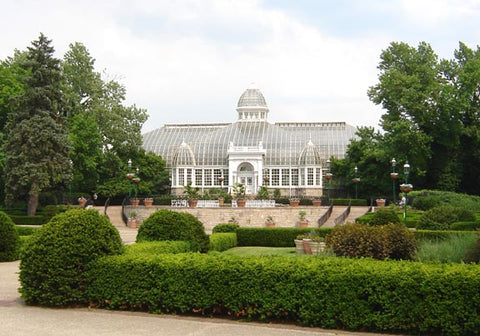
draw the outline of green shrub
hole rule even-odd
[[[428,230],[415,230],[413,231],[412,231],[417,240],[421,242],[424,241],[440,241],[449,239],[449,237],[453,235],[457,235],[460,231],[450,231]],[[473,231],[464,231],[463,233],[469,234],[474,236],[477,233]]]
[[[474,231],[480,228],[480,221],[468,221],[464,222],[456,222],[450,225],[450,230],[461,231]]]
[[[241,227],[237,224],[233,223],[222,223],[215,226],[212,231],[214,233],[222,233],[231,232],[235,232]]]
[[[101,258],[92,263],[88,275],[89,282],[88,291],[90,300],[99,307],[107,307],[111,309],[138,310],[160,313],[177,313],[225,316],[266,321],[289,321],[320,328],[383,332],[387,333],[456,336],[471,336],[479,334],[480,322],[478,315],[480,304],[480,269],[478,265],[447,264],[443,265],[396,261],[383,262],[369,259],[324,258],[286,258],[282,256],[228,256],[221,254],[198,254],[188,253],[172,255],[167,254],[138,258],[126,255]]]
[[[238,246],[255,246],[278,247],[291,247],[295,246],[294,241],[299,234],[307,234],[313,231],[317,231],[320,236],[324,237],[333,230],[330,228],[320,228],[315,229],[309,228],[239,228],[237,231]]]
[[[423,197],[432,196],[436,197],[440,200],[442,205],[448,205],[456,207],[460,207],[472,211],[476,212],[480,212],[480,197],[478,196],[469,195],[458,193],[446,191],[432,190],[415,190],[411,192],[410,191],[409,196],[416,198],[417,197]]]
[[[86,266],[89,262],[105,255],[122,253],[123,248],[119,234],[106,217],[101,215],[95,210],[78,210],[69,211],[56,216],[33,235],[24,250],[20,266],[21,294],[26,303],[50,306],[65,306],[89,303],[85,293],[86,283],[84,274]]]
[[[206,233],[203,225],[197,218],[190,214],[186,213],[181,213],[164,209],[151,214],[148,218],[144,220],[138,231],[137,238],[137,242],[148,241],[162,241],[167,240],[172,241],[176,241],[176,240],[189,242],[193,251],[197,251],[204,252],[208,251],[209,245],[209,239]]]
[[[419,210],[423,210],[425,211],[441,205],[442,203],[441,199],[437,196],[432,195],[428,195],[424,196],[421,195],[417,196],[413,199],[412,207]]]
[[[183,241],[150,241],[146,242],[143,242],[125,246],[125,253],[137,256],[141,254],[150,254],[154,255],[168,253],[174,254],[191,252],[191,247],[189,242]]]
[[[371,218],[368,222],[369,225],[374,225],[376,226],[390,224],[400,224],[401,222],[398,216],[398,211],[394,208],[386,207],[382,207],[384,208],[378,208]]]
[[[312,200],[310,199],[305,198],[301,198],[299,201],[299,205],[304,206],[312,206],[313,204]]]
[[[477,238],[474,245],[468,250],[466,252],[464,258],[464,262],[469,263],[479,263],[480,261],[480,237],[479,239],[477,235]]]
[[[4,212],[0,211],[0,262],[7,261],[12,261],[17,259],[19,250],[20,244],[19,236],[15,227],[15,225],[9,216]]]
[[[363,199],[332,199],[332,200],[333,205],[348,206],[346,205],[357,206],[367,206],[367,200]]]
[[[473,212],[469,210],[462,208],[450,206],[440,206],[431,209],[423,213],[419,220],[417,227],[418,229],[441,230],[448,230],[451,224],[455,222],[464,221],[475,221],[475,216]]]
[[[470,232],[462,233],[457,232],[449,235],[445,240],[430,240],[432,241],[425,240],[420,244],[415,256],[415,260],[422,262],[431,262],[450,263],[454,262],[459,263],[465,260],[469,262],[474,261],[469,259],[472,251],[479,236],[468,233]]]
[[[352,223],[336,227],[325,239],[326,245],[338,256],[354,257],[355,258],[366,257],[383,260],[388,258],[393,259],[411,259],[414,254],[416,246],[415,236],[400,224],[392,224],[381,226],[367,226],[356,223]]]
[[[229,232],[231,233],[215,233],[211,235],[210,236],[210,250],[215,251],[217,251],[221,252],[237,246],[237,233],[233,233]]]
[[[49,219],[53,218],[57,214],[65,212],[73,208],[69,205],[48,205],[44,207],[41,210],[42,215]]]
[[[26,216],[28,215],[10,215],[10,217],[15,224],[20,225],[42,225],[48,222],[49,218],[46,217],[42,215]]]
[[[29,227],[15,226],[15,228],[19,236],[27,236],[32,235],[41,227]]]

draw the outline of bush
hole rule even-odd
[[[375,226],[391,224],[400,224],[401,222],[398,216],[397,210],[396,209],[387,207],[387,208],[383,207],[385,208],[379,208],[372,216],[368,222],[369,225],[375,225]]]
[[[367,226],[354,223],[340,226],[335,228],[325,239],[326,245],[338,256],[354,257],[355,258],[366,257],[383,260],[388,258],[393,259],[412,259],[416,248],[416,241],[414,235],[400,224],[393,224],[381,226]]]
[[[430,195],[425,195],[427,196],[418,195],[420,196],[416,196],[413,200],[412,207],[419,210],[429,210],[442,204],[442,202],[438,196]]]
[[[210,239],[210,250],[215,251],[217,251],[221,252],[237,246],[237,234],[235,233],[214,233],[209,237]]]
[[[465,222],[456,222],[450,225],[450,230],[461,231],[474,231],[480,228],[480,222],[478,221],[467,221]]]
[[[453,235],[457,235],[460,231],[449,231],[429,230],[416,230],[412,231],[417,240],[421,242],[424,241],[441,241],[446,240]],[[477,232],[468,231],[463,232],[474,236],[475,236]]]
[[[318,228],[314,229],[310,228],[239,228],[237,231],[238,246],[255,246],[278,247],[291,247],[295,246],[294,241],[298,235],[309,233],[313,231],[317,232],[319,236],[324,237],[333,230],[329,228]]]
[[[288,258],[276,256],[228,256],[221,254],[167,254],[138,258],[128,255],[101,258],[92,263],[88,276],[90,282],[88,292],[93,304],[111,309],[138,310],[160,313],[177,313],[224,316],[267,321],[288,321],[321,328],[384,332],[400,334],[421,334],[453,336],[469,336],[478,335],[480,330],[479,307],[480,267],[476,265],[448,264],[442,265],[392,261],[384,262],[367,259],[354,260],[343,258]]]
[[[42,215],[46,217],[48,220],[52,218],[56,215],[67,211],[73,208],[69,205],[48,205],[44,207],[41,210]]]
[[[241,227],[237,224],[233,223],[222,223],[217,225],[213,228],[212,233],[222,233],[231,232],[235,232]]]
[[[41,228],[42,227],[29,227],[15,226],[15,228],[19,236],[29,236],[34,234],[37,230]]]
[[[455,222],[464,221],[475,221],[475,216],[473,212],[462,208],[449,206],[440,206],[431,209],[425,212],[420,218],[417,227],[418,229],[441,230],[448,230],[451,224]]]
[[[357,206],[367,206],[367,200],[363,199],[332,199],[332,200],[333,205],[348,206],[346,205]]]
[[[16,230],[15,225],[9,216],[5,212],[0,211],[0,262],[7,261],[12,261],[17,259],[19,250],[20,244],[19,236]]]
[[[10,217],[15,224],[20,225],[42,225],[48,222],[49,218],[46,217],[42,215],[26,216],[28,215],[10,215]]]
[[[126,254],[133,255],[137,256],[141,254],[149,254],[154,255],[168,253],[174,254],[191,252],[191,247],[189,242],[183,241],[149,241],[147,242],[143,242],[125,246]]]
[[[470,249],[466,251],[464,258],[464,262],[469,263],[479,263],[480,261],[480,238],[477,237],[477,238],[474,245]]]
[[[119,234],[106,217],[101,215],[95,210],[78,210],[69,211],[56,216],[33,235],[25,248],[20,265],[20,281],[22,286],[20,291],[26,303],[50,306],[66,306],[88,303],[85,292],[86,288],[85,271],[86,265],[91,261],[105,255],[118,254],[124,250]]]
[[[448,205],[456,207],[460,207],[466,209],[476,212],[480,212],[480,197],[478,196],[469,195],[452,192],[447,191],[431,190],[415,190],[409,193],[409,195],[415,198],[418,197],[423,197],[432,196],[436,197],[440,200],[442,205]]]
[[[470,232],[456,233],[451,234],[443,240],[434,240],[428,241],[428,240],[421,242],[415,256],[415,260],[422,262],[453,263],[460,263],[465,260],[468,253],[474,248],[476,240],[478,239],[478,235],[472,235]]]
[[[149,241],[186,241],[190,243],[193,251],[197,251],[204,252],[208,251],[209,245],[209,239],[206,233],[203,225],[197,218],[190,214],[177,212],[168,210],[159,210],[144,220],[138,231],[136,242]]]

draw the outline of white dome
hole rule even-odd
[[[239,120],[251,120],[255,121],[262,120],[266,120],[269,111],[264,97],[260,90],[252,83],[248,89],[246,89],[239,99],[237,106],[237,113],[238,111]]]

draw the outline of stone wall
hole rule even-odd
[[[265,223],[268,216],[273,217],[277,227],[298,227],[299,211],[305,211],[310,227],[316,227],[318,219],[327,211],[328,207],[324,206],[320,207],[307,206],[293,207],[288,206],[271,208],[234,208],[230,207],[210,208],[176,208],[161,206],[155,206],[149,207],[139,206],[135,207],[131,206],[126,206],[125,211],[127,215],[132,211],[136,212],[140,223],[152,213],[161,209],[167,209],[180,212],[189,213],[196,217],[203,223],[207,233],[211,233],[214,226],[220,223],[227,223],[230,219],[235,218],[241,227],[265,227]]]

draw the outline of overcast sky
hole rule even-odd
[[[382,110],[370,102],[366,94],[368,87],[377,83],[379,55],[393,41],[404,41],[415,47],[422,41],[429,43],[441,58],[452,58],[460,40],[475,49],[480,42],[480,0],[204,0],[124,0],[118,1],[88,0],[1,0],[0,41],[0,59],[12,56],[14,49],[23,50],[43,32],[53,43],[58,58],[62,58],[70,43],[79,42],[84,44],[96,60],[96,71],[105,72],[126,86],[129,103],[146,109],[150,117],[144,127],[144,133],[167,123],[231,122],[237,119],[236,107],[239,97],[251,82],[255,82],[264,95],[270,110],[269,121],[344,121],[355,126],[377,126]]]

